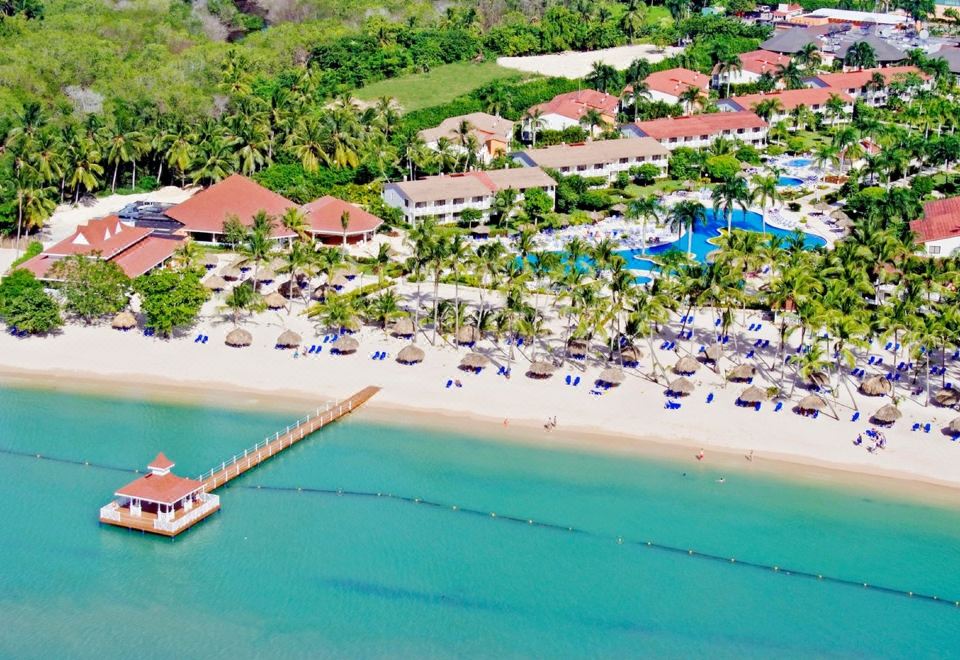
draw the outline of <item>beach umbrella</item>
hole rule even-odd
[[[833,210],[832,206],[822,201],[820,201],[813,206],[814,209],[821,212],[825,212]]]
[[[799,401],[797,405],[798,408],[803,411],[819,411],[824,409],[827,405],[825,400],[821,397],[815,394],[809,394]]]
[[[332,352],[339,354],[350,354],[356,352],[359,347],[359,341],[351,336],[346,335],[342,336],[334,342],[331,348]]]
[[[705,358],[709,361],[716,363],[723,355],[723,345],[719,343],[715,343],[708,347],[705,351]]]
[[[276,342],[276,345],[283,348],[294,348],[298,346],[302,343],[302,339],[300,335],[288,329],[283,332],[278,338]]]
[[[636,346],[628,346],[622,350],[621,354],[622,360],[625,365],[634,364],[632,365],[638,364],[643,355],[643,354]]]
[[[902,412],[892,404],[887,404],[878,409],[871,418],[880,423],[889,424],[894,422],[902,416]]]
[[[410,337],[415,334],[415,330],[413,320],[407,317],[396,320],[391,329],[391,334],[397,337]]]
[[[675,373],[682,375],[690,375],[696,372],[700,367],[700,362],[689,356],[684,356],[674,365],[673,369]]]
[[[281,270],[286,264],[285,260],[281,257],[276,257],[269,262],[269,268],[275,272]]]
[[[311,294],[311,299],[315,301],[321,301],[325,300],[326,296],[327,289],[326,285],[320,285],[315,288]]]
[[[227,288],[227,281],[222,277],[217,275],[213,275],[202,282],[207,289],[218,292]]]
[[[483,238],[489,236],[491,232],[491,227],[484,225],[473,228],[470,231],[470,235],[478,237]]]
[[[462,345],[472,345],[481,339],[481,333],[474,325],[465,325],[460,327],[456,336],[456,343]]]
[[[341,288],[345,286],[348,282],[347,278],[342,272],[338,272],[333,275],[329,280],[328,285],[337,288]]]
[[[581,339],[569,339],[567,347],[567,352],[570,357],[575,358],[582,358],[586,357],[588,350],[587,342]]]
[[[470,370],[482,369],[489,365],[490,361],[488,357],[482,354],[474,352],[471,352],[463,357],[460,363],[460,368]]]
[[[528,377],[540,379],[548,378],[553,375],[556,368],[552,363],[539,360],[530,364],[527,373]]]
[[[597,380],[599,383],[612,385],[615,386],[620,384],[624,381],[625,377],[623,370],[618,367],[608,367],[602,371]]]
[[[860,385],[860,389],[862,393],[868,396],[882,396],[888,393],[892,390],[892,385],[889,380],[879,375],[875,375],[864,380]]]
[[[277,291],[284,297],[288,299],[299,298],[302,294],[300,287],[291,279],[280,284]]]
[[[257,274],[256,278],[257,282],[262,283],[272,282],[276,277],[274,271],[269,268],[261,268]]]
[[[838,209],[830,213],[830,217],[845,222],[852,222],[852,219],[842,210]]]
[[[207,253],[204,258],[204,264],[207,269],[211,269],[217,267],[219,263],[219,258],[217,254],[211,253]]]
[[[238,328],[231,331],[226,337],[225,343],[229,346],[234,347],[244,347],[249,346],[252,342],[252,337],[251,333],[243,329]]]
[[[224,270],[222,274],[223,279],[231,281],[235,281],[241,279],[243,273],[235,266],[231,266]]]
[[[113,329],[124,330],[128,330],[137,326],[137,321],[133,314],[128,311],[123,311],[116,315],[111,324]]]
[[[424,360],[425,352],[420,348],[412,344],[403,348],[398,354],[396,359],[398,363],[409,365],[420,363]]]
[[[277,310],[286,307],[287,301],[279,292],[273,292],[265,297],[264,301],[269,309]]]
[[[947,427],[950,432],[956,434],[960,434],[960,416],[951,421]]]
[[[818,387],[824,387],[829,384],[829,375],[823,372],[818,371],[812,372],[807,375],[804,380],[810,385]]]
[[[673,380],[669,385],[667,389],[667,393],[683,396],[691,394],[695,390],[695,386],[691,381],[684,377],[680,377]]]
[[[756,370],[754,366],[750,364],[741,364],[731,371],[728,375],[728,379],[732,381],[749,381],[755,376]]]
[[[951,407],[956,405],[960,400],[960,391],[950,388],[942,388],[933,395],[933,399],[940,405],[946,407]]]
[[[738,398],[739,402],[747,404],[754,404],[762,402],[767,399],[767,395],[765,391],[756,386],[751,386],[743,391]]]

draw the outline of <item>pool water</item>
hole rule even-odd
[[[812,159],[806,158],[797,158],[785,162],[786,166],[791,167],[799,168],[808,166],[813,162]]]
[[[778,185],[782,187],[792,187],[799,186],[803,184],[803,180],[799,178],[787,176],[780,176],[778,179]]]

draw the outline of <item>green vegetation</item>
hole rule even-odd
[[[8,327],[27,334],[45,334],[61,326],[63,322],[57,302],[43,290],[43,285],[27,270],[17,269],[0,280],[0,316]]]
[[[77,318],[88,324],[94,321],[119,312],[127,306],[129,298],[130,281],[119,266],[112,262],[80,255],[75,255],[55,262],[51,268],[52,274],[59,283],[59,289],[65,300],[65,310]]]
[[[194,323],[198,316],[202,305],[209,298],[209,293],[201,282],[199,272],[190,269],[181,271],[159,270],[137,278],[133,283],[134,290],[139,294],[141,307],[146,317],[146,325],[154,330],[159,336],[170,337],[176,329],[188,327]]]

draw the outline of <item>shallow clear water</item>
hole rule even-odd
[[[0,496],[4,500],[3,563],[0,572],[0,657],[475,657],[691,656],[730,657],[949,657],[960,652],[960,608],[634,545],[643,540],[910,590],[960,597],[960,512],[729,472],[722,486],[711,466],[566,453],[369,424],[357,417],[330,428],[245,476],[221,492],[223,511],[173,542],[97,525],[96,511],[130,474],[0,453]],[[286,417],[0,389],[0,447],[130,467],[141,466],[162,448],[187,475],[202,471],[285,422]],[[361,495],[313,494],[250,488],[259,485],[392,493],[438,502],[443,507]],[[586,533],[556,531],[504,519],[509,515],[572,526]],[[469,513],[461,509],[499,513],[499,517]]]
[[[799,168],[806,167],[812,164],[813,160],[808,158],[795,158],[797,159],[788,160],[785,164],[786,166],[791,167]]]
[[[795,177],[785,176],[781,175],[778,179],[778,185],[782,187],[794,187],[799,186],[803,184],[803,180]]]

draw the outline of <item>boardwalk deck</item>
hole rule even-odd
[[[331,404],[326,409],[319,409],[312,414],[287,427],[285,431],[278,432],[271,438],[266,439],[252,448],[248,449],[197,478],[203,485],[204,492],[211,492],[307,437],[318,430],[355,410],[377,393],[380,387],[368,386],[344,400]]]

